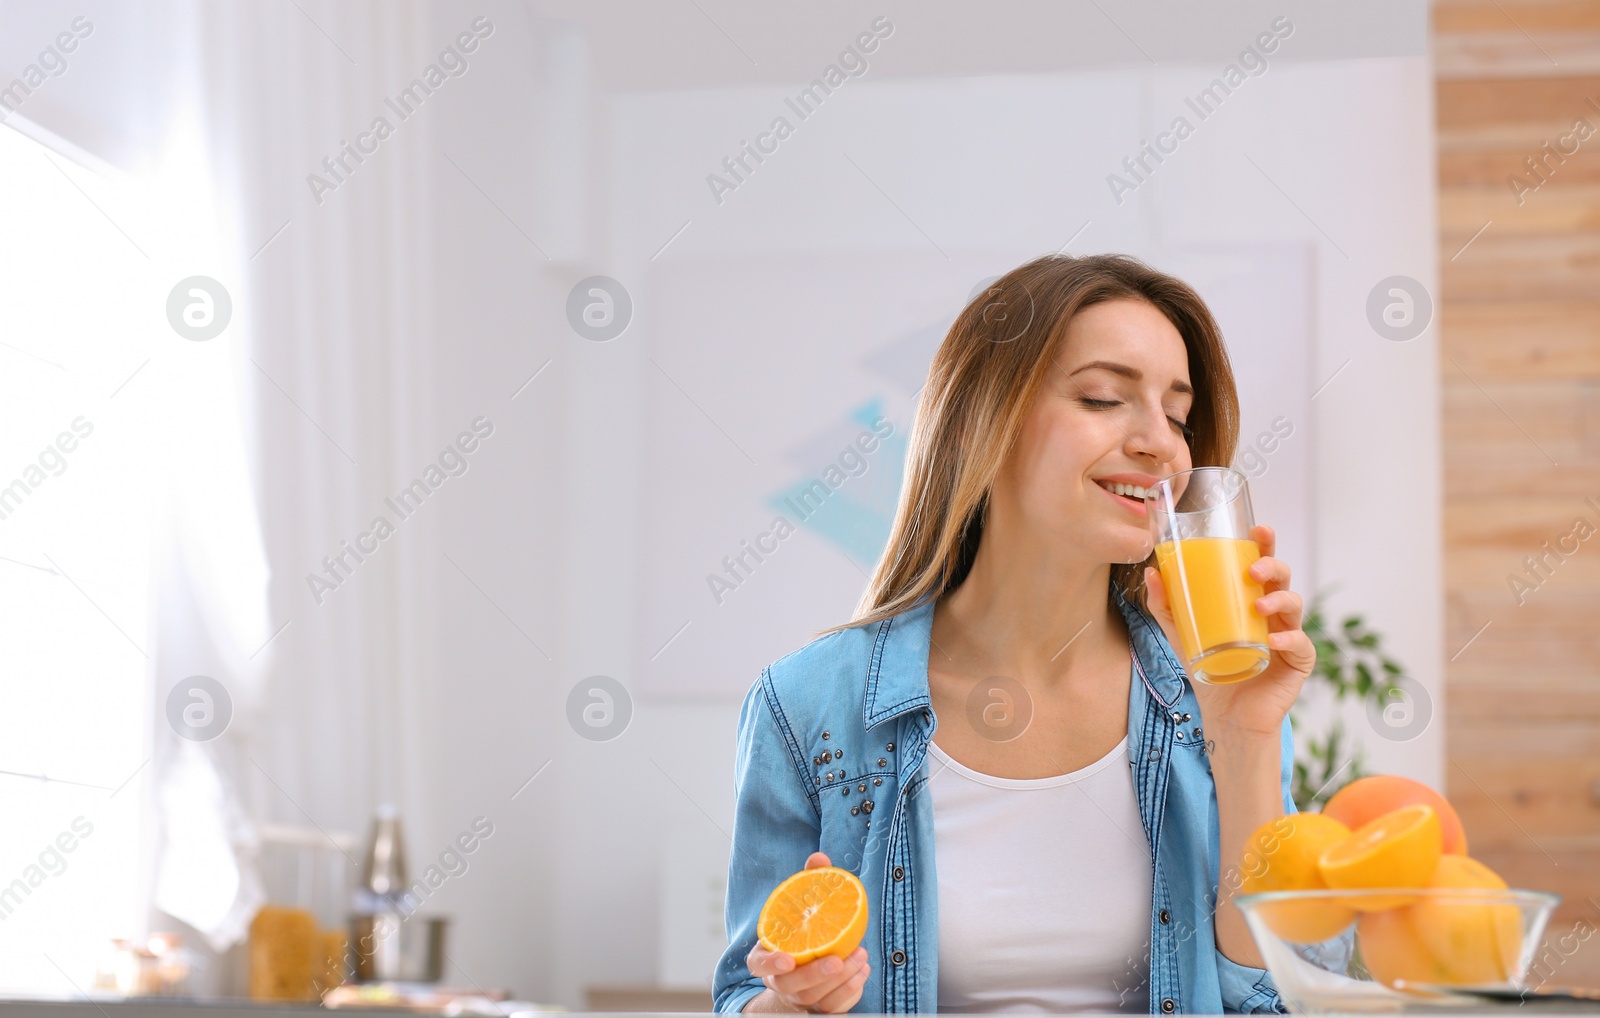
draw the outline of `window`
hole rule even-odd
[[[198,343],[179,338],[166,322],[166,297],[180,278],[217,269],[214,218],[191,131],[174,130],[162,171],[137,180],[69,158],[41,131],[17,132],[15,115],[0,126],[0,723],[0,992],[73,996],[88,989],[112,939],[145,933],[158,842],[152,781],[170,735],[158,699],[179,676],[162,675],[156,642],[160,572],[176,542],[204,544],[213,573],[234,572],[238,588],[211,598],[240,634],[265,630],[264,572],[244,461],[237,367],[243,352],[238,341]]]

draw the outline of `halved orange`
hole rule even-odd
[[[1432,806],[1440,816],[1443,854],[1467,854],[1467,839],[1459,815],[1447,799],[1423,783],[1397,775],[1369,775],[1346,784],[1329,799],[1322,809],[1322,814],[1339,821],[1354,830],[1385,813],[1406,805],[1423,804]]]
[[[865,934],[868,918],[867,894],[860,880],[849,870],[828,866],[805,869],[787,878],[776,887],[764,905],[758,919],[758,940],[765,949],[791,954],[797,966],[827,955],[845,958],[859,945]]]
[[[1349,838],[1326,849],[1319,859],[1319,870],[1327,886],[1334,889],[1413,888],[1427,887],[1439,862],[1442,851],[1442,836],[1438,814],[1430,805],[1414,804],[1383,814],[1354,831]],[[1364,895],[1345,902],[1349,907],[1362,911],[1374,911],[1408,905],[1415,896],[1391,895]]]

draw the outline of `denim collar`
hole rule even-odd
[[[879,622],[866,681],[862,720],[867,731],[888,720],[931,705],[928,665],[932,625],[936,598]],[[1183,693],[1183,671],[1159,627],[1147,611],[1129,601],[1118,586],[1112,584],[1113,597],[1126,622],[1140,676],[1153,698],[1165,709],[1177,704]]]

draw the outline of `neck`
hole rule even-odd
[[[985,533],[971,571],[958,589],[940,600],[936,608],[933,631],[935,665],[966,672],[1013,675],[1024,681],[1053,685],[1090,671],[1111,657],[1127,653],[1126,623],[1109,597],[1111,564],[1087,560],[1056,544],[1049,548],[1039,541],[1003,537],[1016,528],[993,528]]]

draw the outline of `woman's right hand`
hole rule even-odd
[[[866,948],[858,947],[846,958],[826,956],[796,967],[793,956],[784,952],[768,951],[758,942],[746,958],[749,973],[760,977],[768,991],[751,1000],[744,1011],[785,1010],[816,1013],[845,1013],[859,1001],[870,970]],[[806,869],[832,865],[829,857],[820,851],[810,854],[805,865]]]

